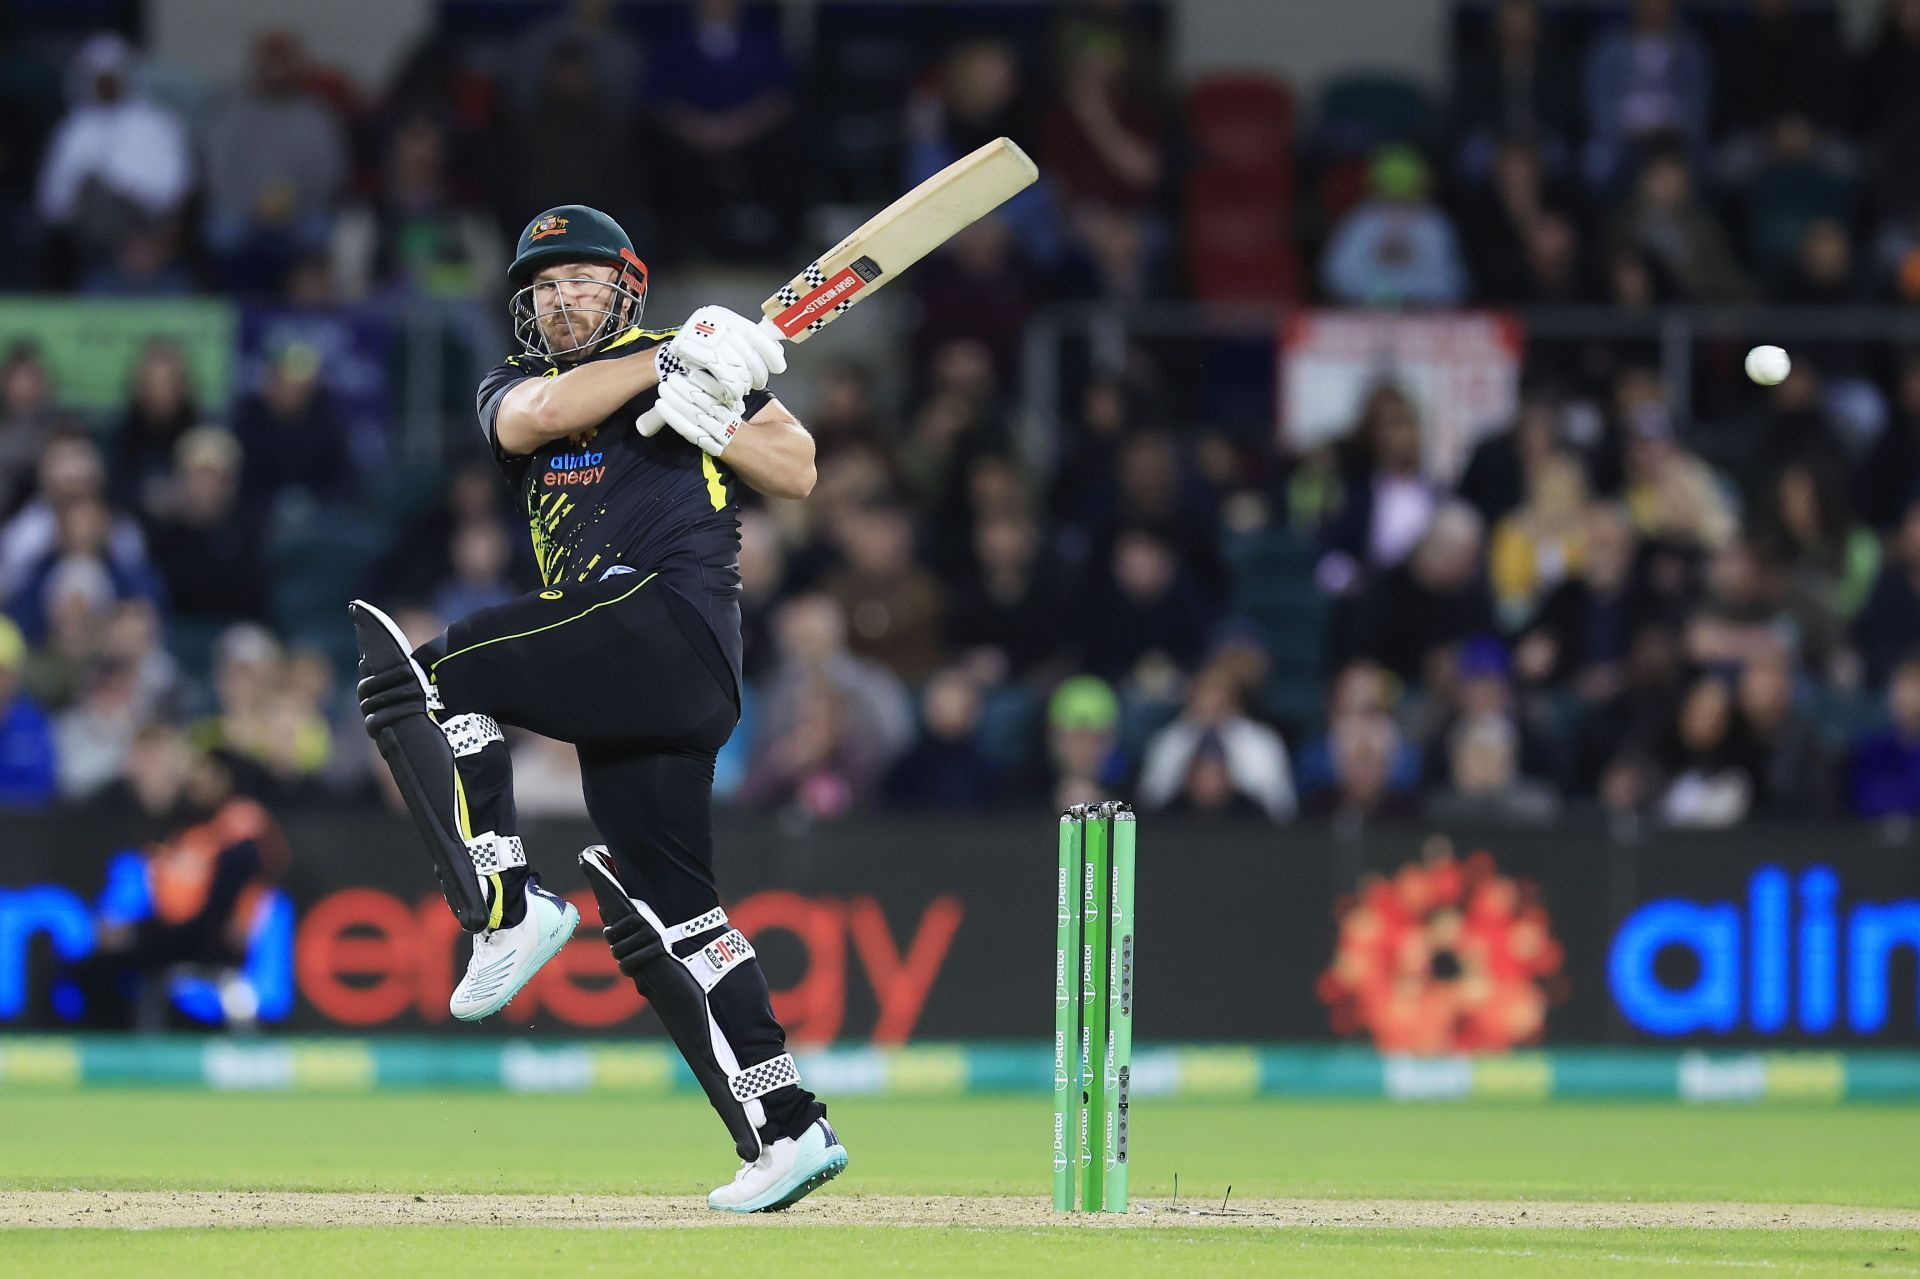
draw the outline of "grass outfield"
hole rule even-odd
[[[874,1100],[837,1103],[833,1114],[854,1159],[848,1175],[784,1217],[701,1229],[615,1230],[361,1225],[331,1229],[12,1230],[0,1235],[0,1272],[49,1275],[140,1274],[456,1274],[474,1254],[574,1273],[614,1273],[684,1261],[688,1272],[730,1260],[784,1274],[1078,1274],[1102,1270],[1162,1274],[1628,1274],[1763,1266],[1787,1274],[1920,1274],[1920,1231],[1829,1229],[1501,1228],[1469,1223],[1408,1230],[1405,1216],[1385,1211],[1379,1228],[1191,1223],[1165,1211],[1176,1171],[1185,1205],[1281,1200],[1632,1201],[1846,1205],[1888,1211],[1920,1209],[1920,1107],[1730,1108],[1640,1104],[1143,1103],[1134,1114],[1134,1200],[1160,1213],[1129,1220],[1136,1229],[1045,1228],[1030,1221],[950,1226],[808,1225],[812,1204],[859,1195],[1021,1197],[1036,1204],[1044,1190],[1049,1109],[1043,1100]],[[455,1092],[334,1097],[97,1091],[0,1094],[0,1187],[9,1190],[382,1192],[401,1196],[467,1194],[696,1196],[729,1172],[729,1154],[712,1117],[698,1101]]]

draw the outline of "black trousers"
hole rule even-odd
[[[445,719],[472,712],[577,746],[588,813],[616,860],[627,892],[645,900],[668,926],[694,919],[719,905],[713,868],[712,791],[715,758],[739,719],[732,676],[717,641],[692,606],[652,574],[624,573],[596,583],[554,587],[472,614],[414,653],[440,692]],[[784,1033],[773,1015],[765,976],[756,958],[731,971],[708,995],[712,1016],[743,1069],[786,1052]],[[503,742],[457,760],[473,833],[517,834],[510,759]],[[826,1111],[811,1092],[792,1084],[764,1096],[763,1140],[798,1135]],[[505,923],[516,922],[525,908],[518,885],[510,884]],[[712,938],[702,934],[678,943],[676,952],[688,956]]]

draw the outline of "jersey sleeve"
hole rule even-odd
[[[525,457],[508,452],[500,445],[497,432],[497,421],[502,401],[511,388],[523,381],[547,374],[547,367],[542,363],[511,357],[487,373],[481,380],[476,395],[476,408],[478,421],[497,466],[513,480],[525,466]]]

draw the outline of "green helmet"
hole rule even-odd
[[[611,335],[639,322],[645,303],[648,273],[626,232],[609,215],[582,204],[553,207],[532,220],[522,232],[507,276],[514,289],[510,306],[516,338],[527,353],[555,358],[585,354]],[[544,267],[569,262],[603,263],[620,269],[613,282],[589,281],[607,288],[594,306],[566,298],[565,291],[555,287],[539,298],[530,278]],[[551,344],[541,317],[567,313],[576,341],[556,347]],[[596,320],[583,340],[570,315]]]

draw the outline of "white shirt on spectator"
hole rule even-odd
[[[171,213],[186,199],[192,180],[192,159],[186,130],[174,112],[143,95],[132,82],[132,54],[117,37],[105,36],[91,39],[76,58],[70,93],[75,103],[51,136],[40,175],[36,204],[42,219],[57,226],[70,219],[89,180],[156,217]],[[127,84],[120,98],[108,104],[98,101],[91,81],[96,73],[116,70]]]
[[[1141,803],[1148,809],[1164,808],[1179,796],[1195,752],[1210,733],[1221,743],[1229,776],[1236,791],[1258,803],[1272,821],[1289,821],[1298,809],[1288,753],[1278,732],[1242,715],[1215,725],[1203,725],[1183,718],[1174,720],[1152,738],[1147,747],[1140,783]]]

